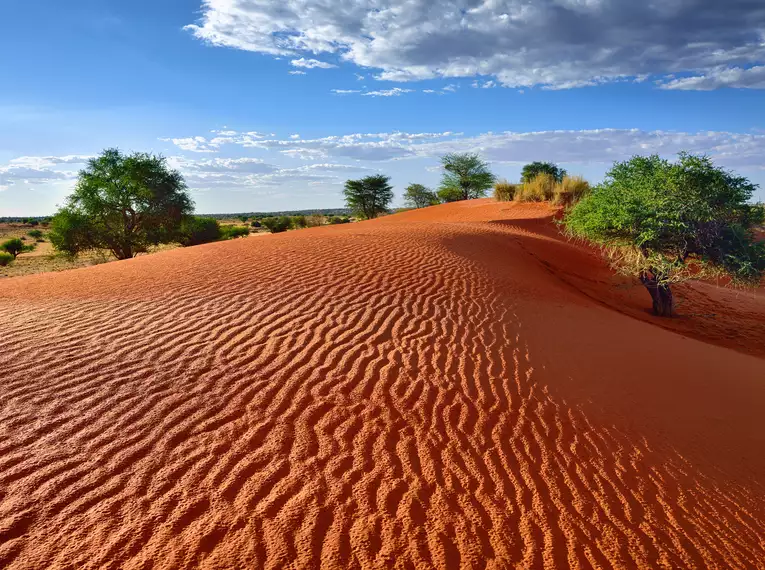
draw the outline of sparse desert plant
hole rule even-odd
[[[185,247],[203,244],[219,240],[223,236],[219,222],[214,218],[194,216],[190,216],[183,220],[181,226],[179,243]]]
[[[288,216],[279,216],[277,217],[270,217],[266,218],[262,221],[262,225],[268,229],[272,233],[280,233],[286,231],[290,229],[292,225],[292,219]]]
[[[226,240],[242,237],[248,236],[250,232],[250,227],[246,226],[221,226],[221,239]]]
[[[73,194],[68,197],[66,205],[53,217],[50,238],[55,248],[72,256],[89,249],[107,249],[118,259],[126,259],[148,250],[149,246],[177,241],[183,219],[193,213],[193,204],[181,173],[169,168],[165,158],[145,153],[123,154],[118,149],[107,149],[99,156],[88,161],[87,167],[81,171]]]
[[[42,238],[44,234],[43,233],[42,231],[38,229],[34,229],[27,232],[27,235],[36,239]]]
[[[407,206],[413,208],[422,208],[438,204],[440,201],[435,192],[421,184],[414,183],[409,185],[406,189],[404,195],[404,201]]]
[[[452,153],[442,156],[441,161],[444,171],[438,195],[442,201],[447,202],[479,198],[485,196],[487,190],[495,183],[495,176],[490,172],[488,164],[481,159],[479,155],[471,153]]]
[[[259,228],[263,226],[259,220],[253,220],[251,223],[251,227],[255,228]]]
[[[498,201],[513,201],[519,185],[513,184],[504,179],[499,181],[494,184],[494,199]]]
[[[521,182],[524,183],[530,182],[540,174],[548,174],[554,178],[555,182],[561,183],[567,173],[566,170],[559,167],[555,164],[550,162],[544,162],[537,161],[524,165],[521,176]]]
[[[657,156],[643,157],[637,156],[628,161],[615,164],[607,174],[606,179],[572,209],[564,221],[571,236],[581,237],[603,246],[615,268],[626,274],[636,275],[649,292],[656,315],[672,316],[674,301],[670,285],[690,279],[726,275],[736,283],[757,285],[765,271],[765,243],[757,240],[754,229],[765,221],[765,212],[757,206],[748,203],[757,187],[748,180],[714,165],[709,157],[680,153],[678,162],[672,163]]]
[[[357,215],[367,219],[372,219],[388,211],[391,202],[394,196],[392,187],[390,183],[390,177],[380,174],[357,180],[348,180],[345,184],[344,193],[347,207]]]
[[[541,173],[528,182],[524,182],[516,192],[515,200],[526,202],[538,202],[552,200],[554,196],[554,192],[556,184],[554,177],[547,173]]]
[[[0,251],[0,267],[4,267],[10,265],[15,259],[15,257],[11,254],[4,251]]]
[[[553,204],[567,206],[575,204],[586,195],[590,192],[590,185],[582,176],[565,176],[562,182],[555,185],[554,191]]]

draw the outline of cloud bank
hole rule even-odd
[[[320,66],[333,66],[304,56],[326,54],[377,72],[376,79],[409,81],[446,77],[492,77],[505,86],[562,89],[653,77],[669,89],[708,89],[726,87],[763,88],[762,69],[765,59],[765,3],[751,0],[543,0],[290,0],[203,0],[201,20],[186,27],[196,37],[210,44],[278,56],[294,56],[296,61],[316,61]],[[667,76],[687,73],[691,78],[675,80]]]

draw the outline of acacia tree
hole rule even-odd
[[[414,208],[421,208],[431,206],[439,203],[438,196],[433,191],[421,184],[413,183],[406,188],[404,195],[404,199],[407,206]]]
[[[548,174],[554,178],[557,183],[561,183],[566,175],[567,174],[566,170],[559,167],[555,163],[537,161],[524,165],[521,176],[523,184],[530,182],[540,174]]]
[[[445,202],[478,198],[485,196],[487,191],[495,183],[495,177],[490,171],[487,163],[482,160],[479,155],[470,153],[451,153],[442,157],[441,161],[444,172],[438,195]]]
[[[607,175],[605,181],[586,196],[571,210],[565,221],[569,233],[605,245],[613,264],[623,272],[636,275],[652,296],[654,313],[661,316],[671,316],[675,307],[670,285],[689,279],[724,274],[742,284],[758,284],[765,269],[765,244],[757,240],[753,230],[765,219],[764,207],[747,203],[757,186],[747,180],[714,165],[709,157],[680,153],[677,163],[671,163],[657,156],[639,157],[614,165]]]
[[[118,149],[107,149],[99,156],[90,160],[87,167],[79,173],[79,178],[73,194],[68,197],[65,205],[54,217],[51,223],[51,241],[56,248],[73,256],[87,249],[108,249],[118,259],[126,259],[148,250],[148,246],[182,240],[181,226],[184,219],[192,214],[193,204],[182,176],[178,171],[168,168],[165,158],[145,153],[123,154]]]
[[[345,183],[344,194],[347,207],[358,215],[366,219],[372,219],[383,213],[387,212],[394,196],[389,176],[378,174],[358,180],[349,180]]]

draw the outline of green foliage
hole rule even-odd
[[[255,228],[259,228],[263,226],[262,225],[261,222],[257,220],[253,220],[251,223],[251,227]]]
[[[556,183],[554,177],[547,173],[540,173],[528,182],[524,182],[518,189],[515,196],[516,200],[524,202],[539,202],[553,199]]]
[[[368,219],[376,218],[380,214],[387,212],[394,196],[389,177],[381,174],[377,174],[358,180],[348,180],[345,185],[344,192],[347,207],[361,217]]]
[[[249,217],[247,216],[241,215],[243,216],[239,216],[239,219],[242,223],[246,223],[249,219]]]
[[[179,243],[185,247],[192,246],[217,241],[222,237],[222,233],[220,225],[216,219],[207,217],[189,216],[182,221],[180,232]]]
[[[757,284],[765,270],[765,243],[757,241],[754,229],[765,220],[765,213],[761,207],[747,203],[756,188],[750,181],[714,165],[710,158],[681,153],[677,162],[671,163],[657,156],[635,157],[628,161],[615,164],[604,181],[572,209],[565,222],[570,234],[609,246],[615,265],[624,271],[638,274],[643,282],[666,287],[671,283],[712,274],[726,273],[736,282]]]
[[[297,229],[300,229],[308,227],[308,222],[306,216],[302,215],[292,216],[292,226]]]
[[[409,185],[406,189],[404,195],[405,204],[409,207],[414,208],[422,208],[438,204],[440,201],[435,192],[421,184],[414,183]]]
[[[226,240],[242,237],[248,236],[250,232],[250,226],[223,226],[220,228],[221,232],[221,239]]]
[[[346,217],[336,216],[331,216],[329,219],[329,223],[332,225],[342,224],[349,223],[351,222],[350,218]]]
[[[11,255],[14,259],[21,253],[29,246],[25,246],[22,240],[18,238],[12,238],[0,244],[0,251],[3,251]]]
[[[553,163],[536,161],[523,166],[521,178],[522,183],[526,183],[530,182],[540,174],[549,174],[558,183],[562,182],[567,173],[565,170]]]
[[[40,229],[35,229],[28,232],[27,231],[27,235],[36,239],[38,239],[42,238],[44,234],[43,233]]]
[[[144,153],[125,155],[116,149],[107,149],[99,156],[89,161],[87,167],[81,171],[74,193],[67,198],[67,203],[52,220],[51,240],[56,248],[70,255],[76,255],[86,249],[108,249],[117,259],[125,259],[148,250],[149,246],[177,241],[183,219],[192,213],[193,204],[184,181],[179,172],[169,169],[163,157]]]
[[[563,181],[555,186],[554,191],[553,203],[557,205],[571,205],[579,201],[590,192],[590,185],[583,177],[579,176],[572,177],[566,176]]]
[[[470,153],[451,153],[442,157],[441,161],[444,172],[438,195],[445,202],[478,198],[485,196],[487,191],[495,183],[495,177],[489,170],[488,164],[481,159],[479,155]]]
[[[506,180],[500,180],[494,184],[494,199],[498,201],[511,201],[513,200],[518,189],[518,185],[510,183]]]
[[[262,221],[262,225],[268,229],[272,233],[280,233],[286,231],[292,227],[292,219],[288,216],[279,216],[275,217],[270,217],[266,218]]]
[[[15,259],[15,257],[11,254],[4,251],[0,251],[0,267],[4,267],[10,265]]]

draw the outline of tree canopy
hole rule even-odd
[[[709,157],[681,153],[677,162],[672,163],[657,156],[635,157],[628,161],[615,164],[607,174],[605,181],[582,199],[570,212],[565,223],[570,233],[607,246],[616,266],[626,272],[637,274],[653,298],[655,313],[666,316],[672,315],[673,301],[669,285],[683,280],[723,273],[740,283],[758,283],[765,269],[765,244],[755,238],[754,228],[763,222],[765,215],[762,207],[748,203],[757,187],[748,180],[714,165]]]
[[[147,153],[122,154],[118,149],[109,149],[89,161],[87,167],[81,171],[73,194],[68,197],[65,205],[51,221],[51,241],[56,248],[71,255],[90,249],[108,249],[118,259],[129,258],[147,250],[149,246],[179,240],[182,220],[193,213],[193,204],[182,176],[178,171],[168,168],[165,158]]]
[[[372,219],[383,213],[387,212],[394,196],[389,176],[378,174],[358,180],[348,180],[343,191],[347,207],[360,216],[367,219]]]
[[[444,171],[438,195],[445,202],[478,198],[485,196],[487,190],[493,186],[496,178],[490,171],[487,163],[482,160],[479,155],[471,153],[451,153],[442,157],[441,161]]]
[[[413,183],[406,188],[404,195],[405,204],[409,207],[416,208],[421,208],[431,206],[439,203],[438,196],[433,191],[421,184]]]
[[[521,181],[524,183],[529,183],[540,174],[548,174],[554,178],[556,183],[561,183],[566,175],[567,174],[566,170],[559,167],[555,163],[535,161],[524,166],[522,170]]]

